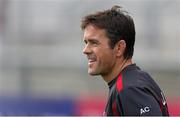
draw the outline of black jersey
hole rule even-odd
[[[117,78],[108,83],[109,87],[109,97],[104,114],[104,115],[111,116],[169,116],[168,110],[165,98],[163,94],[163,93],[159,87],[151,77],[150,75],[149,75],[134,64],[131,64],[123,69],[121,73],[119,74]]]

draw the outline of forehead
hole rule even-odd
[[[84,33],[84,39],[92,39],[103,38],[107,38],[106,35],[105,30],[104,29],[100,29],[92,25],[89,25],[85,28]]]

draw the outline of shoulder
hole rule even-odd
[[[130,92],[134,91],[133,93],[141,92],[143,95],[143,93],[146,94],[157,93],[161,91],[158,85],[157,84],[148,73],[141,70],[136,69],[134,70],[130,70],[123,72],[119,75],[115,84],[115,89],[116,91],[114,92],[119,93],[120,93],[124,92],[123,93],[127,92],[131,91]]]
[[[151,90],[160,90],[159,86],[157,84],[150,75],[146,72],[140,69],[138,66],[134,65],[131,65],[127,67],[121,72],[123,73],[120,73],[116,81],[115,86],[116,91],[119,93],[123,91],[124,91],[135,88],[137,90],[145,90],[145,89],[150,91],[151,93]]]
[[[122,79],[123,89],[127,89],[129,88],[131,89],[133,87],[141,87],[139,88],[146,87],[152,85],[156,84],[155,83],[152,77],[146,72],[140,69],[139,67],[135,66],[131,66],[131,68],[129,68],[125,69],[122,73]],[[118,81],[117,84],[119,83]]]

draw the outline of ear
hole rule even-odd
[[[124,40],[120,40],[119,42],[118,40],[118,44],[117,42],[115,47],[116,49],[116,56],[118,57],[122,57],[125,51],[126,46],[126,42]]]

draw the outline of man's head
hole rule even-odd
[[[111,10],[107,10],[100,12],[99,12],[85,16],[83,20],[82,21],[81,27],[84,31],[84,40],[86,44],[86,45],[83,51],[87,56],[89,60],[89,73],[92,75],[104,74],[111,70],[116,63],[117,58],[120,57],[125,59],[129,59],[132,58],[134,49],[135,35],[135,31],[133,19],[127,14],[127,12],[121,10],[119,6],[115,6],[110,9]]]

